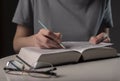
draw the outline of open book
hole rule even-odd
[[[18,55],[16,56],[20,59],[26,63],[26,64],[35,68],[38,68],[39,66],[39,62],[45,62],[52,63],[54,65],[68,63],[74,62],[78,62],[81,57],[83,57],[83,60],[97,59],[102,58],[114,57],[117,56],[117,53],[115,49],[111,47],[107,47],[113,45],[110,43],[103,43],[97,44],[95,45],[88,42],[63,42],[63,43],[66,48],[67,49],[41,49],[38,47],[27,47],[21,48],[21,49]]]

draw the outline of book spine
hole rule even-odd
[[[17,55],[16,56],[16,57],[29,67],[32,68],[33,68],[31,65],[26,62],[21,58]]]

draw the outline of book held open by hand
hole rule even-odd
[[[35,68],[39,67],[39,62],[46,62],[50,63],[54,65],[68,63],[74,62],[78,62],[81,57],[83,57],[83,60],[85,60],[97,59],[104,58],[113,57],[117,56],[117,53],[115,49],[111,47],[108,47],[112,45],[111,43],[105,43],[95,44],[97,45],[93,44],[92,44],[88,42],[63,42],[63,43],[66,48],[67,49],[41,49],[38,47],[25,47],[21,48],[21,49],[18,55],[17,56],[25,62],[31,66]],[[35,64],[36,63],[38,64]]]

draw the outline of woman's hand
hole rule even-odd
[[[34,35],[34,40],[35,38],[34,43],[34,45],[41,48],[60,48],[62,47],[58,44],[61,42],[61,34],[60,33],[56,33],[45,29],[41,29],[38,33]]]
[[[93,44],[97,44],[101,42],[106,42],[106,43],[110,42],[110,38],[107,33],[101,32],[103,33],[101,33],[96,36],[92,36],[89,41],[89,42]]]

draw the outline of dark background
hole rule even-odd
[[[18,0],[0,0],[0,12],[1,10],[0,16],[1,20],[0,25],[0,36],[1,34],[0,39],[0,58],[10,55],[14,54],[12,43],[13,43],[13,38],[15,33],[16,27],[16,25],[12,23],[11,22],[13,16],[17,5]],[[113,18],[114,24],[114,28],[111,29],[110,35],[111,39],[114,44],[114,46],[118,51],[119,53],[120,51],[120,27],[119,29],[120,25],[120,7],[119,3],[120,5],[120,0],[112,0],[112,8]]]

